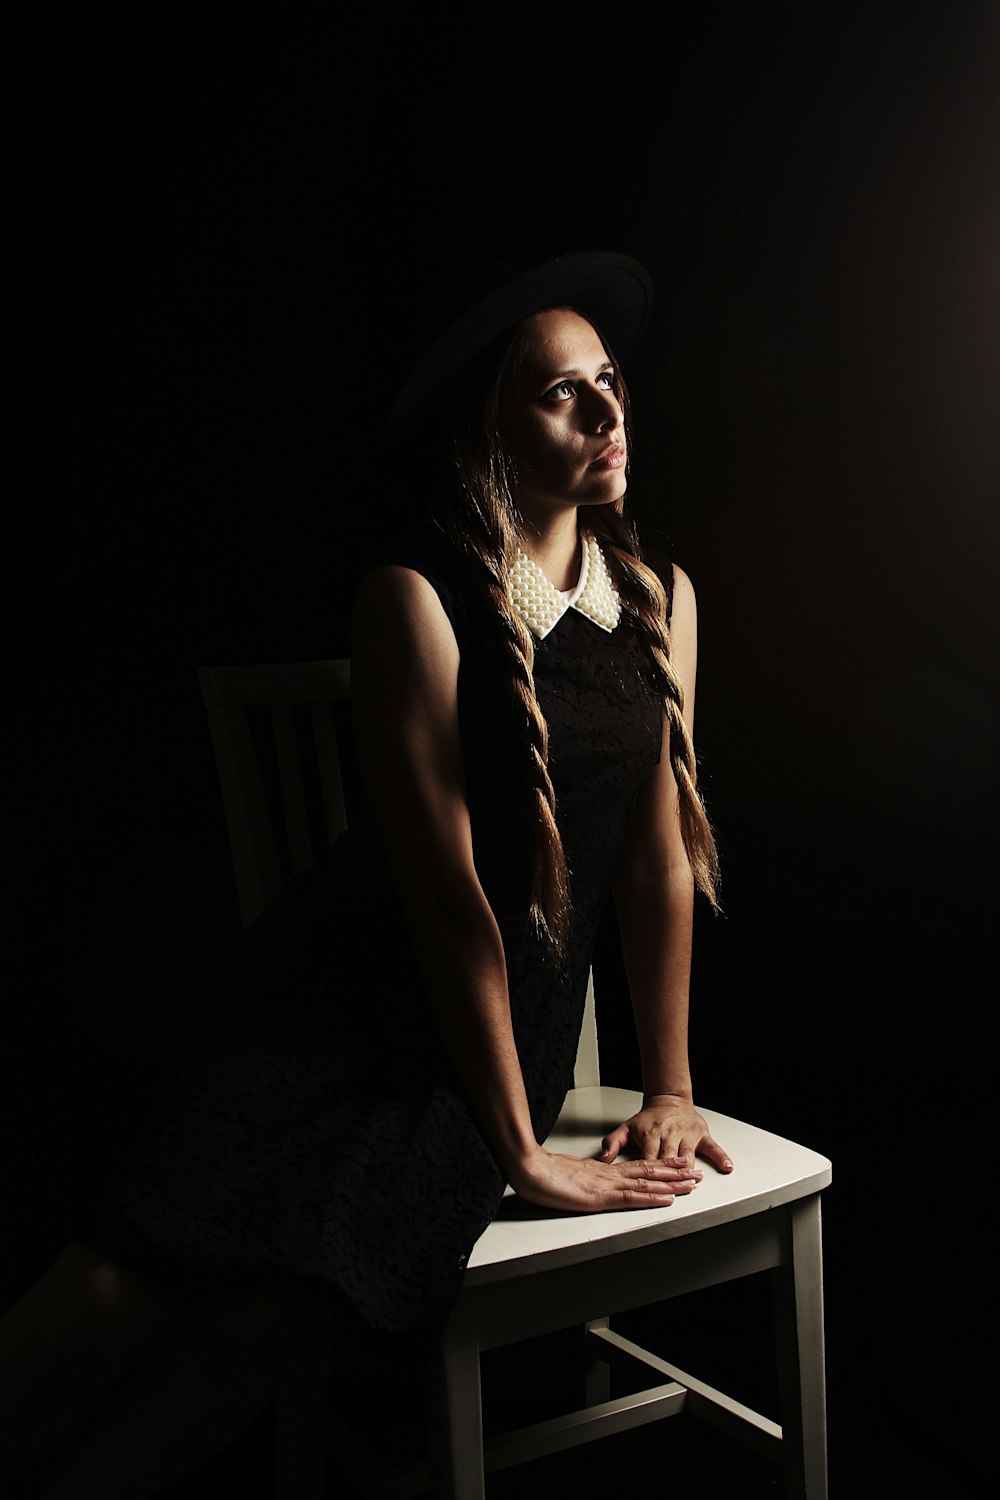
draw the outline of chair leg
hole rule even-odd
[[[607,1329],[610,1325],[610,1318],[604,1317],[588,1322],[582,1329],[583,1347],[583,1369],[584,1405],[589,1406],[599,1404],[610,1400],[610,1368],[607,1362],[596,1353],[597,1342],[589,1337],[590,1329]]]
[[[790,1261],[772,1272],[772,1287],[787,1494],[790,1500],[827,1500],[826,1412],[820,1198],[816,1195],[789,1207]]]
[[[304,1294],[297,1312],[295,1331],[277,1398],[276,1415],[275,1480],[275,1500],[322,1500],[329,1424],[331,1356],[331,1314],[328,1304]]]
[[[432,1492],[436,1500],[485,1500],[479,1346],[474,1330],[449,1323],[444,1332],[424,1377],[425,1413],[432,1480]]]

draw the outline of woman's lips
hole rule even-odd
[[[624,464],[626,455],[624,445],[616,444],[609,447],[591,463],[589,467],[621,468]]]

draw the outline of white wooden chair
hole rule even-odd
[[[728,1177],[707,1168],[701,1186],[669,1208],[579,1216],[547,1213],[506,1197],[498,1216],[473,1248],[462,1291],[424,1382],[430,1464],[383,1476],[363,1458],[355,1463],[355,1476],[382,1497],[424,1494],[430,1483],[440,1500],[483,1500],[485,1473],[683,1412],[744,1440],[784,1465],[787,1495],[798,1500],[824,1500],[827,1495],[820,1194],[831,1179],[830,1161],[811,1150],[710,1110],[703,1110],[712,1133],[725,1144],[737,1167]],[[254,919],[282,888],[278,846],[245,710],[265,704],[270,711],[292,869],[308,869],[314,860],[292,706],[308,705],[323,802],[323,837],[330,843],[346,824],[331,706],[349,694],[349,662],[334,661],[276,666],[201,669],[199,676],[215,749],[244,926]],[[779,1425],[619,1335],[609,1322],[616,1314],[765,1270],[771,1273],[781,1418]],[[573,1413],[483,1441],[479,1356],[490,1349],[573,1326],[585,1328],[589,1353],[585,1406]],[[319,1500],[323,1489],[319,1415],[328,1382],[329,1327],[314,1310],[311,1336],[288,1379],[287,1399],[279,1411],[278,1493],[289,1500]],[[639,1095],[600,1084],[592,990],[571,1090],[549,1145],[581,1156],[598,1152],[603,1135],[638,1108]],[[644,1386],[638,1393],[610,1399],[609,1369],[640,1372]],[[339,1430],[338,1447],[350,1446],[350,1435]]]

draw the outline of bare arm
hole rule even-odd
[[[459,653],[454,634],[434,589],[421,575],[402,567],[381,567],[369,573],[358,595],[352,644],[355,726],[365,779],[437,1025],[473,1113],[505,1176],[526,1199],[565,1209],[660,1206],[691,1186],[691,1175],[659,1163],[606,1164],[559,1157],[544,1151],[535,1141],[510,1018],[505,959],[500,934],[476,872],[463,772],[457,696]]]
[[[700,1153],[721,1170],[730,1171],[733,1164],[708,1133],[704,1120],[694,1108],[688,1049],[688,1017],[694,882],[680,830],[677,790],[665,739],[659,763],[639,793],[614,883],[614,893],[637,1030],[643,1074],[644,1109],[606,1138],[605,1159],[612,1159],[630,1138],[646,1158],[693,1162]],[[671,631],[672,661],[684,690],[684,718],[692,736],[697,653],[696,602],[689,578],[677,568]]]

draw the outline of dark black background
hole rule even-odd
[[[692,1046],[701,1101],[814,1146],[835,1162],[825,1209],[833,1456],[885,1425],[956,1474],[987,1464],[982,1388],[967,1383],[969,1357],[993,1308],[986,1240],[995,1169],[985,1103],[992,1097],[997,799],[996,507],[1000,494],[1000,11],[988,0],[960,4],[498,10],[334,18],[324,6],[236,24],[163,18],[80,44],[50,111],[38,108],[53,158],[45,183],[58,314],[51,384],[72,409],[71,485],[41,496],[28,520],[41,573],[13,581],[32,611],[33,682],[18,723],[23,801],[31,810],[18,954],[27,953],[16,1126],[56,1155],[109,1074],[155,1043],[157,1012],[179,985],[196,994],[198,954],[236,917],[221,812],[195,674],[200,663],[346,655],[346,588],[358,555],[400,517],[380,485],[373,443],[413,348],[422,288],[444,265],[491,253],[529,261],[572,249],[620,248],[648,265],[657,291],[651,329],[629,373],[638,428],[632,503],[646,529],[694,578],[700,613],[698,756],[723,855],[725,916],[699,915]],[[41,1208],[13,1237],[11,1288],[45,1260],[54,1231]],[[632,1058],[613,1033],[605,1041],[606,1072],[627,1083]],[[934,1388],[932,1420],[912,1381]]]

